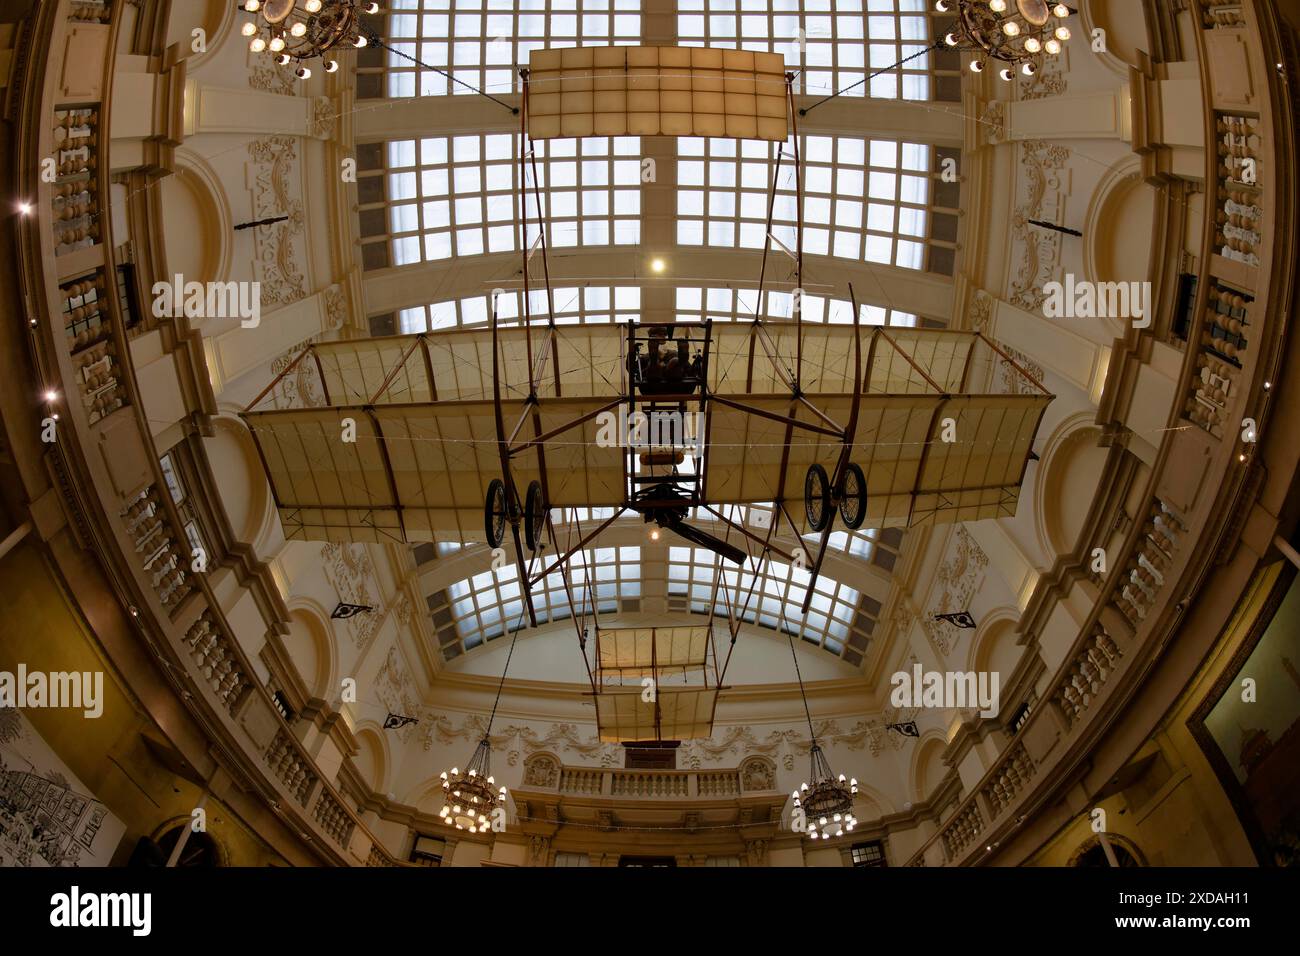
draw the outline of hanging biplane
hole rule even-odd
[[[504,327],[494,309],[490,327],[314,344],[305,349],[243,412],[262,457],[287,540],[484,542],[499,548],[509,535],[530,623],[536,625],[531,590],[628,512],[737,563],[794,555],[775,541],[783,521],[793,541],[816,535],[810,570],[815,582],[837,517],[846,528],[900,526],[1012,516],[1037,429],[1051,395],[995,343],[976,332],[865,326],[851,287],[852,325],[760,320],[772,245],[790,258],[795,289],[803,288],[802,241],[789,249],[773,237],[771,203],[754,320],[731,323],[634,321],[625,325],[558,326],[550,316],[529,315],[535,257],[548,304],[552,293],[544,227],[523,251],[523,321]],[[727,50],[618,47],[536,51],[524,76],[520,178],[526,183],[532,138],[593,135],[731,135],[785,142],[794,118],[791,87],[780,56]],[[628,693],[601,699],[604,677],[660,668],[660,637],[603,637],[597,627],[597,664],[589,667],[603,734],[611,739],[663,739],[662,704],[646,719]],[[279,408],[281,381],[313,369],[323,405]],[[712,725],[712,706],[683,698],[671,729],[692,735]],[[713,654],[711,674],[693,641],[678,634],[670,656],[684,653],[715,696],[723,675]],[[766,529],[754,530],[734,506],[770,507]],[[607,518],[578,525],[579,509],[610,509]],[[795,128],[792,161],[801,205],[802,168]],[[740,594],[727,603],[733,644]],[[586,657],[585,617],[573,610]],[[556,529],[556,512],[570,523],[564,542]],[[774,194],[786,146],[781,147],[771,185]]]

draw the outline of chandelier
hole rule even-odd
[[[1003,80],[1010,81],[1016,68],[1029,77],[1037,73],[1046,57],[1058,55],[1062,49],[1062,43],[1070,38],[1071,32],[1065,21],[1076,11],[1062,3],[1045,0],[936,0],[936,10],[941,13],[957,12],[956,27],[943,38],[947,46],[960,48],[975,55],[969,67],[974,73],[982,72],[990,59],[1004,63],[998,74]]]
[[[316,58],[323,59],[325,72],[332,73],[338,69],[338,60],[326,56],[338,46],[364,47],[368,41],[359,21],[360,14],[373,14],[379,12],[379,4],[373,0],[244,0],[243,10],[255,16],[241,28],[242,35],[249,39],[249,49],[255,53],[267,53],[283,66],[297,61],[296,76],[305,79],[311,76],[311,70],[304,62]]]
[[[817,740],[792,634],[787,635],[810,734],[810,752],[811,772],[808,780],[792,793],[792,817],[796,828],[801,816],[806,823],[806,831],[810,839],[830,839],[851,832],[858,822],[854,813],[854,799],[858,791],[857,779],[848,779],[841,773],[837,778]]]
[[[486,733],[478,744],[465,770],[453,767],[450,772],[444,771],[440,776],[445,802],[439,814],[445,824],[472,833],[486,833],[491,827],[493,811],[504,804],[508,789],[504,786],[497,788],[490,769],[491,745]]]
[[[830,839],[851,832],[858,822],[853,812],[854,798],[858,791],[857,779],[848,779],[842,774],[835,777],[827,759],[814,737],[811,747],[811,783],[805,782],[792,794],[794,813],[802,811],[807,821],[807,831],[810,839]]]

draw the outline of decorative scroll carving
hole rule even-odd
[[[292,69],[280,65],[271,58],[260,55],[250,56],[249,74],[249,84],[252,88],[279,95],[296,95],[296,78]]]
[[[341,285],[335,284],[324,290],[322,297],[325,315],[325,325],[328,330],[337,330],[342,328],[346,323],[348,316],[347,297]]]
[[[979,119],[986,143],[990,145],[999,145],[1005,141],[1006,129],[1006,105],[1004,101],[998,100],[990,100],[984,107]]]
[[[291,185],[297,181],[297,143],[293,137],[274,136],[248,143],[248,151],[252,162],[249,174],[252,197],[252,219],[261,219],[288,216],[286,221],[254,229],[255,256],[254,269],[255,277],[261,284],[263,304],[288,304],[306,296],[304,275],[298,270],[293,237],[304,232],[304,214],[301,202],[289,196]]]
[[[308,129],[311,136],[323,139],[327,139],[333,136],[336,126],[338,111],[332,99],[326,95],[313,98],[311,112],[308,122]]]
[[[526,759],[523,780],[524,786],[542,789],[553,789],[558,786],[559,776],[559,765],[554,758],[546,754],[538,754]]]
[[[740,777],[742,789],[746,791],[764,791],[776,789],[776,780],[775,763],[768,758],[760,756],[754,756],[743,761],[740,767]]]
[[[308,358],[295,365],[293,372],[278,383],[271,396],[275,408],[298,408],[323,406],[325,401],[316,364]],[[314,336],[295,345],[272,362],[271,370],[272,376],[277,376],[291,365],[296,358],[315,340]]]
[[[972,297],[969,313],[970,328],[981,333],[987,333],[989,323],[992,317],[995,301],[994,297],[984,290],[976,290]]]
[[[1067,52],[1063,50],[1060,55],[1046,58],[1034,75],[1027,77],[1020,75],[1018,91],[1020,100],[1035,100],[1063,94],[1067,90],[1066,63]]]

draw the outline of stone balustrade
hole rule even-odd
[[[605,796],[618,798],[659,800],[737,797],[743,792],[741,775],[739,769],[697,770],[642,770],[615,768],[592,768],[564,766],[559,769],[558,777],[552,786],[525,783],[525,787],[553,790],[561,794],[579,796]]]
[[[202,676],[229,714],[235,714],[245,693],[252,685],[239,662],[233,643],[224,632],[216,616],[206,608],[201,616],[187,631],[185,641],[198,674]]]

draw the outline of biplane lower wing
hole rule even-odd
[[[493,403],[482,400],[433,402],[380,406],[342,406],[243,413],[264,462],[287,539],[346,541],[484,540],[483,506],[488,484],[502,474]],[[867,522],[874,527],[971,520],[1012,515],[1033,439],[1050,395],[955,396],[870,394],[862,397],[850,460],[862,466],[869,488]],[[711,405],[705,477],[706,500],[713,504],[748,504],[772,501],[784,466],[786,499],[799,500],[809,464],[820,461],[831,472],[844,441],[832,435],[794,427],[786,453],[786,425],[772,416],[791,417],[825,428],[824,422],[786,396],[718,395]],[[599,411],[610,408],[610,398],[545,398],[537,405],[547,458],[551,508],[615,507],[624,503],[625,449],[609,443]],[[537,435],[537,427],[519,402],[507,406],[507,428],[517,449]],[[811,395],[808,401],[837,423],[849,420],[850,395]],[[538,475],[537,455],[527,449],[511,459],[519,496]]]

